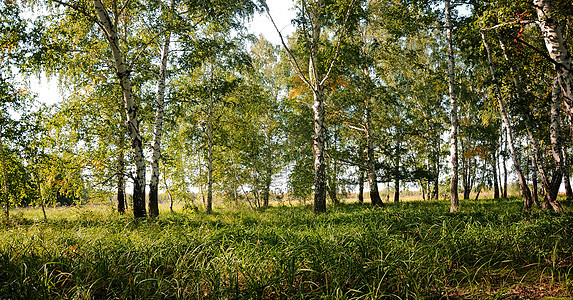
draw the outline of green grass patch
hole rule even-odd
[[[573,214],[556,215],[542,210],[524,214],[519,199],[506,200],[463,201],[462,212],[450,214],[445,202],[408,202],[375,208],[352,203],[329,208],[329,213],[316,216],[306,207],[275,207],[257,212],[226,209],[213,215],[198,212],[164,213],[156,220],[135,220],[131,217],[118,215],[108,208],[87,207],[50,210],[48,222],[42,222],[35,210],[17,211],[13,222],[2,224],[0,230],[0,299],[102,299],[106,298],[169,299],[366,299],[517,298],[570,297],[573,293]]]

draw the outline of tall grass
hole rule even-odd
[[[573,295],[573,214],[555,215],[542,211],[527,214],[521,213],[521,204],[518,200],[464,202],[462,212],[451,215],[445,202],[408,202],[377,208],[352,204],[331,207],[328,214],[315,216],[307,207],[275,207],[259,212],[229,209],[210,215],[197,212],[164,213],[156,220],[136,220],[128,216],[118,216],[109,209],[82,208],[60,209],[45,223],[31,211],[23,211],[13,223],[3,224],[0,231],[0,298],[25,299],[101,299],[106,298],[169,299],[377,299],[502,298],[522,295],[527,298]]]

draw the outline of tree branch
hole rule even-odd
[[[337,44],[335,51],[334,56],[329,66],[327,73],[325,74],[323,79],[321,80],[319,85],[323,85],[324,83],[328,78],[331,72],[340,52],[340,49],[341,39],[343,35],[347,28],[346,26],[351,12],[355,2],[355,0],[352,0],[352,1],[349,6],[350,6],[345,17],[345,18],[342,29],[341,28],[341,33],[339,36]]]
[[[302,70],[299,65],[297,60],[294,57],[291,51],[287,46],[282,35],[270,13],[268,6],[264,2],[264,6],[266,10],[267,14],[267,15],[271,21],[275,29],[279,35],[281,42],[287,53],[290,61],[294,68],[296,73],[297,73],[303,82],[312,88],[312,86],[308,78],[303,74]]]

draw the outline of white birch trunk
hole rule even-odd
[[[458,187],[458,151],[457,147],[458,141],[458,130],[457,101],[454,88],[455,80],[455,62],[453,50],[452,34],[451,13],[450,0],[445,0],[446,28],[446,36],[448,47],[448,58],[449,62],[448,67],[448,78],[449,88],[450,106],[451,110],[450,115],[451,128],[450,139],[450,152],[451,160],[450,164],[451,168],[450,195],[450,213],[459,210]]]
[[[545,44],[549,54],[556,64],[555,67],[561,90],[569,115],[573,114],[573,81],[572,62],[570,54],[567,49],[560,26],[554,18],[550,0],[534,0],[533,3],[537,13],[538,19],[537,23],[541,30],[544,37]]]
[[[119,40],[116,25],[111,20],[106,9],[101,0],[93,0],[95,10],[102,29],[110,46],[115,66],[122,91],[127,119],[127,125],[128,131],[131,141],[131,146],[134,153],[135,171],[133,199],[133,211],[136,218],[146,216],[145,199],[145,158],[143,152],[142,138],[139,131],[138,108],[134,101],[132,93],[132,85],[130,77],[131,70],[128,69],[122,52],[119,46]]]
[[[149,203],[149,213],[150,217],[156,217],[159,215],[158,202],[158,188],[160,172],[159,166],[159,162],[161,155],[161,144],[164,113],[164,103],[166,80],[167,61],[168,59],[171,33],[167,31],[162,49],[162,54],[158,80],[157,83],[156,108],[154,130],[154,137],[152,149],[151,173]]]

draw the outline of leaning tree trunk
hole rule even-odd
[[[131,146],[134,154],[135,172],[133,198],[133,205],[134,217],[139,218],[146,216],[145,197],[145,157],[144,157],[142,140],[139,129],[138,108],[133,98],[132,89],[132,85],[130,77],[131,70],[129,70],[120,47],[117,32],[116,24],[113,23],[104,5],[101,0],[93,0],[94,7],[99,21],[110,47],[117,74],[122,91],[127,119],[128,132],[131,140]]]
[[[557,213],[561,211],[560,205],[556,202],[556,199],[562,178],[562,161],[559,138],[560,102],[558,98],[559,94],[556,81],[553,86],[552,95],[551,115],[550,136],[552,147],[552,152],[556,165],[552,180],[550,182],[548,173],[543,165],[540,155],[539,143],[533,133],[531,116],[529,111],[522,112],[526,127],[527,135],[530,141],[533,154],[538,170],[545,193],[545,200],[542,205],[543,209],[553,208]],[[505,59],[510,65],[510,70],[513,82],[516,89],[517,98],[520,103],[524,103],[522,87],[507,53],[505,45],[501,39],[499,39],[501,48]]]
[[[497,80],[490,49],[483,31],[481,33],[482,41],[486,50],[490,72],[494,83],[495,92],[498,99],[499,110],[506,128],[506,135],[513,161],[517,174],[522,195],[524,199],[524,210],[528,211],[532,204],[531,193],[524,176],[517,158],[517,154],[514,148],[512,131],[511,128],[511,124],[505,110],[505,106]],[[505,190],[507,190],[506,186]]]
[[[149,217],[156,217],[159,215],[158,202],[158,189],[160,172],[159,167],[159,162],[161,155],[161,144],[163,124],[164,106],[166,79],[167,61],[169,53],[170,37],[171,35],[169,31],[166,34],[162,50],[162,54],[158,80],[157,81],[156,108],[154,130],[154,137],[152,149],[151,173],[149,201]]]
[[[451,21],[451,11],[450,0],[445,0],[446,30],[446,38],[448,45],[448,80],[450,103],[450,121],[451,125],[450,142],[450,153],[451,159],[450,164],[451,168],[450,193],[450,212],[454,212],[459,210],[458,185],[458,130],[457,101],[454,88],[455,80],[455,63],[453,50],[452,31],[453,27]]]

